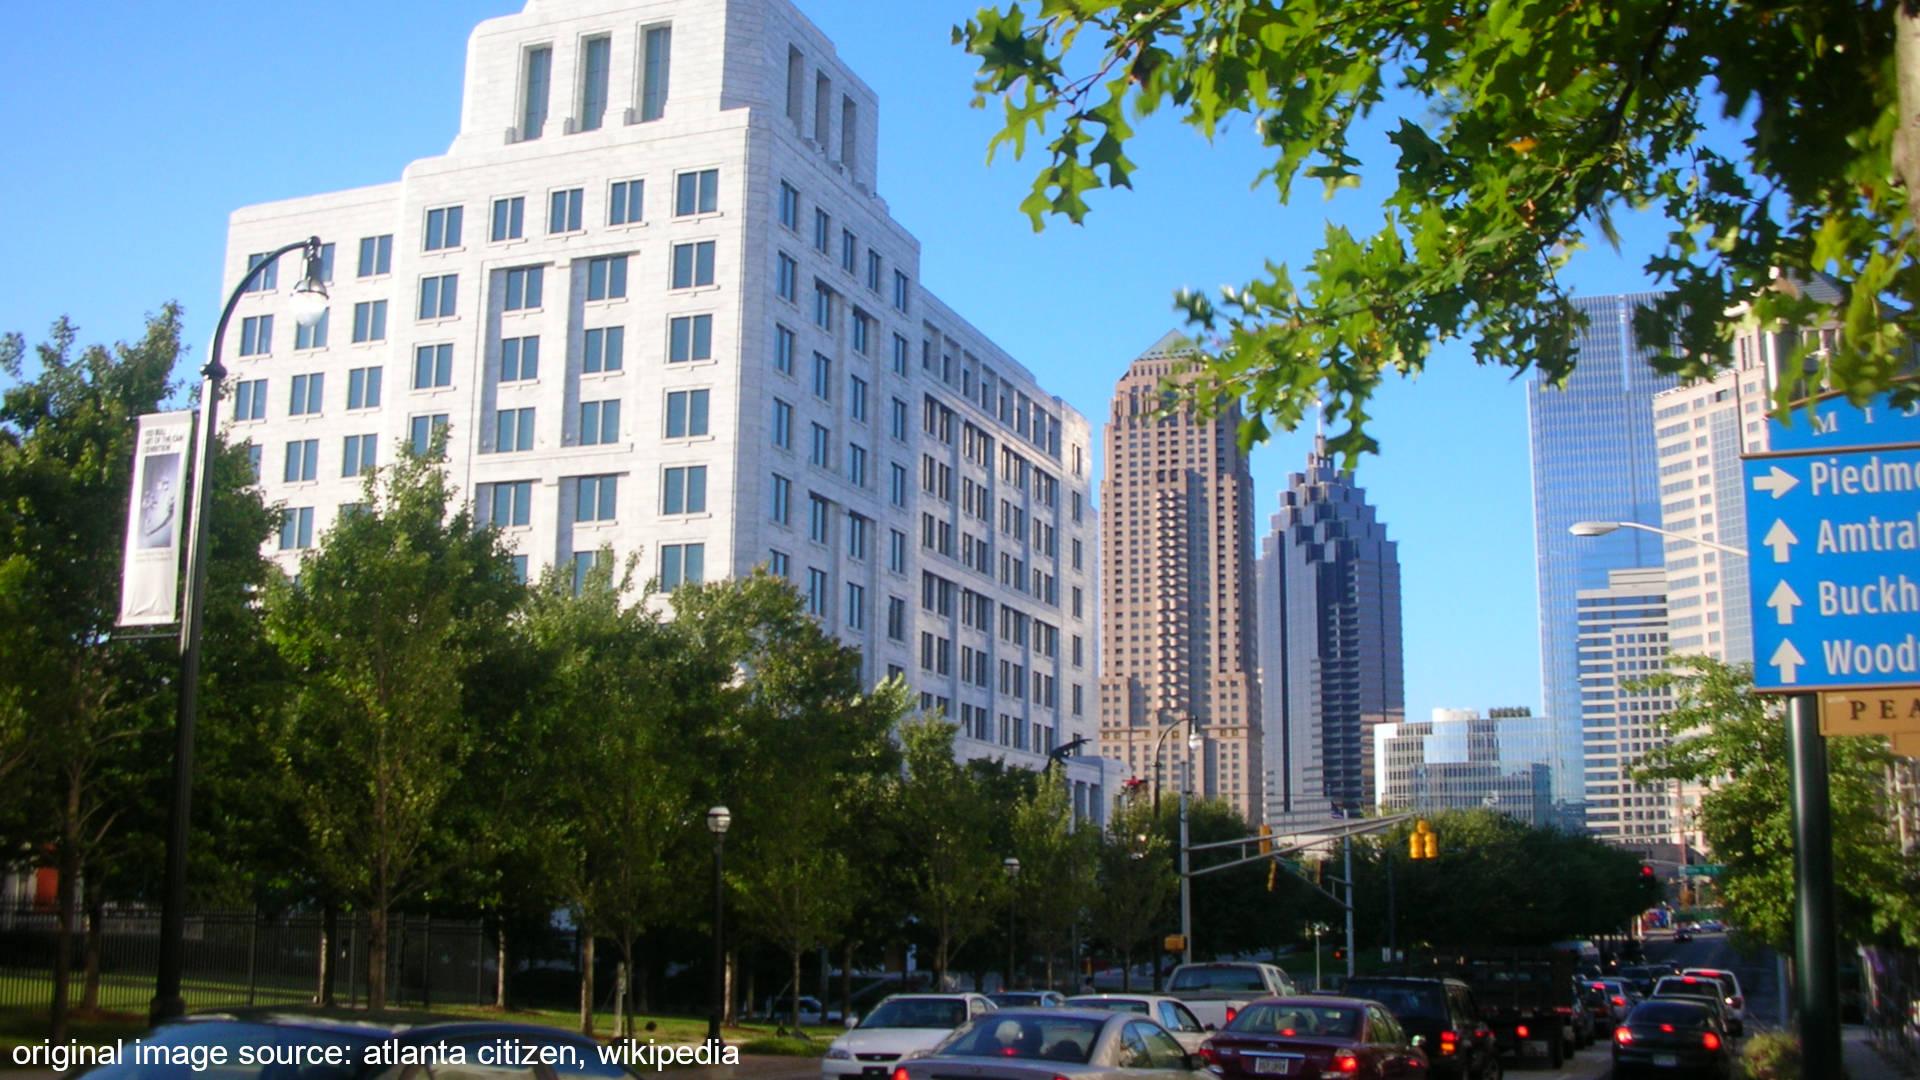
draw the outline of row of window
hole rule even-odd
[[[885,274],[884,258],[878,250],[867,246],[862,261],[862,246],[856,233],[844,226],[838,230],[837,263],[844,272],[864,281],[867,288],[876,295],[882,293]],[[790,182],[781,181],[777,209],[779,223],[795,235],[800,233],[801,197],[798,189]],[[812,245],[816,251],[830,259],[835,258],[835,228],[831,213],[823,206],[814,208]],[[896,269],[892,275],[892,304],[895,309],[904,314],[910,311],[911,279],[904,271]],[[798,262],[782,251],[782,268],[790,263],[797,277]]]
[[[582,133],[603,128],[611,100],[612,34],[604,33],[580,38],[580,74],[569,131]],[[628,117],[633,122],[650,122],[662,119],[670,91],[672,28],[670,22],[641,28],[636,56],[638,98]],[[553,58],[553,44],[543,43],[524,48],[521,57],[519,108],[517,138],[522,141],[539,139],[546,129],[551,105]]]

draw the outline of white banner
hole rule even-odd
[[[144,415],[139,420],[125,550],[120,626],[156,626],[177,623],[181,557],[182,522],[188,507],[186,485],[195,414],[188,411]]]

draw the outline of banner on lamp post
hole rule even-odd
[[[147,415],[139,417],[123,570],[122,601],[119,625],[129,627],[169,625],[178,621],[182,525],[187,509],[186,484],[195,415],[191,410]]]

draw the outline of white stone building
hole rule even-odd
[[[897,672],[962,728],[962,752],[1037,768],[1050,748],[1095,732],[1097,535],[1086,420],[919,284],[919,246],[878,197],[877,98],[786,0],[528,0],[523,13],[482,22],[469,39],[461,129],[447,154],[416,160],[391,184],[248,207],[231,216],[225,279],[230,289],[256,254],[312,234],[330,245],[332,304],[325,326],[299,333],[285,304],[299,276],[297,255],[238,307],[229,340],[229,437],[252,441],[267,498],[289,510],[276,552],[287,570],[361,494],[357,473],[446,428],[448,469],[481,518],[504,527],[527,574],[635,553],[664,586],[770,568],[794,581],[825,626],[862,650],[870,679]],[[1097,815],[1106,795],[1097,760],[1070,766],[1080,807]]]

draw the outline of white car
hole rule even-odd
[[[1729,992],[1724,1001],[1731,1020],[1732,1033],[1739,1034],[1744,1033],[1745,1007],[1744,993],[1737,977],[1731,970],[1705,967],[1690,967],[1682,969],[1682,976],[1703,976],[1717,978],[1725,985]]]
[[[1158,1023],[1190,1054],[1199,1054],[1201,1044],[1211,1035],[1212,1029],[1205,1026],[1185,1003],[1176,998],[1148,994],[1108,993],[1073,997],[1067,1000],[1064,1007],[1131,1013],[1146,1016]]]
[[[997,1008],[986,996],[972,993],[953,994],[911,994],[890,996],[878,1004],[873,1011],[831,1044],[822,1063],[823,1080],[843,1080],[847,1078],[888,1078],[898,1060],[930,1050],[963,1024]]]

